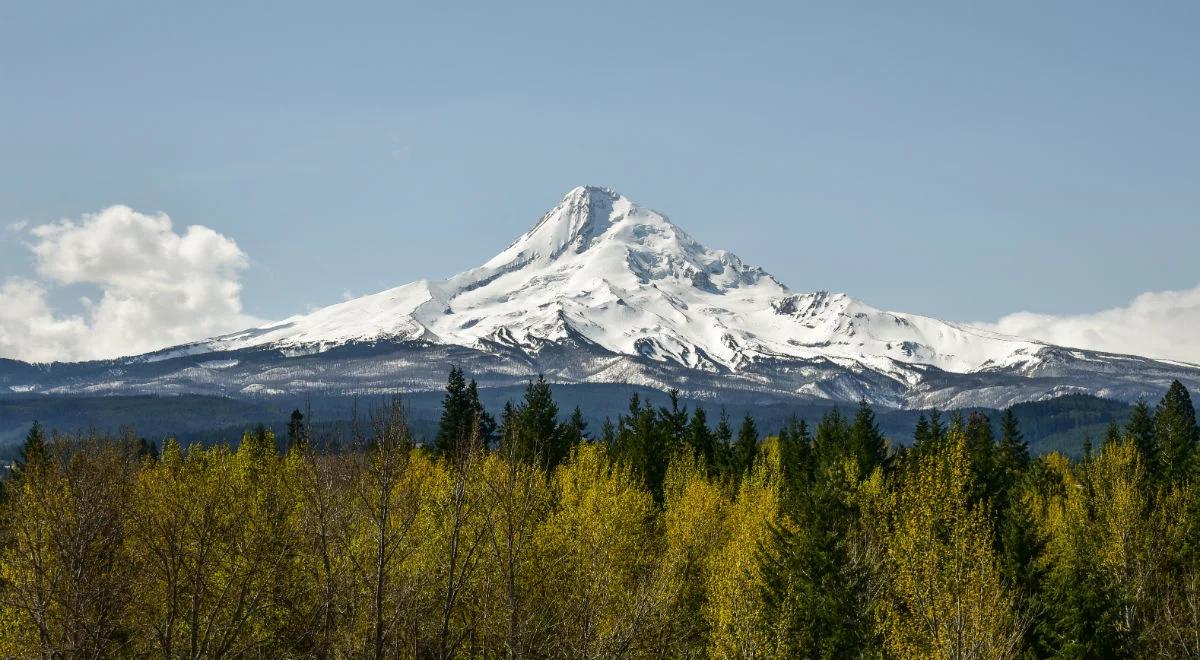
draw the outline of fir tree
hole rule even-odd
[[[715,468],[715,457],[716,441],[712,432],[708,426],[706,414],[703,408],[696,407],[688,424],[686,435],[687,441],[691,448],[694,455],[703,458],[710,472]]]
[[[864,477],[877,467],[886,467],[888,463],[888,447],[887,442],[880,431],[873,410],[865,399],[860,400],[858,410],[848,432],[849,449],[851,454],[858,462],[860,478]]]
[[[535,461],[542,465],[547,471],[551,471],[568,457],[570,447],[557,418],[558,414],[558,407],[553,398],[550,384],[545,381],[544,376],[540,375],[535,381],[531,381],[527,386],[522,403],[515,408],[513,414],[516,431],[508,436],[515,444],[514,451],[516,456],[528,461]]]
[[[964,429],[965,447],[973,479],[970,490],[973,502],[980,502],[995,497],[1001,486],[996,463],[995,448],[995,441],[990,421],[987,416],[979,412],[971,412]]]
[[[930,441],[935,443],[940,441],[946,435],[946,429],[941,420],[941,413],[939,409],[934,408],[930,411],[929,424],[929,429],[928,436]]]
[[[485,449],[489,448],[495,438],[497,425],[493,416],[487,412],[480,400],[476,381],[472,379],[468,383],[466,391],[467,407],[471,412],[470,423],[474,425],[473,428],[481,447]]]
[[[606,417],[601,428],[601,442],[612,451],[614,449],[616,442],[616,429],[610,418]]]
[[[467,384],[462,370],[452,365],[449,374],[442,406],[442,412],[434,445],[437,452],[448,455],[458,455],[461,443],[466,442],[472,430],[472,409],[467,393]]]
[[[836,406],[830,411],[823,415],[817,426],[813,441],[813,458],[814,466],[817,470],[822,472],[846,457],[849,451],[849,427],[845,418]]]
[[[294,409],[290,417],[287,429],[287,448],[289,452],[296,448],[302,448],[307,444],[306,437],[306,430],[304,424],[304,415],[298,409]]]
[[[733,453],[735,474],[743,474],[751,469],[758,445],[759,435],[756,423],[748,412],[744,417],[740,425]]]
[[[1126,434],[1131,437],[1135,446],[1141,454],[1142,461],[1150,474],[1156,477],[1160,470],[1158,449],[1156,444],[1154,414],[1150,407],[1143,399],[1139,399],[1135,404],[1125,428]]]
[[[732,448],[733,434],[728,414],[726,410],[722,408],[714,434],[715,456],[715,463],[719,472],[726,475],[733,474],[733,455]]]
[[[1155,415],[1155,432],[1156,444],[1161,457],[1164,478],[1173,483],[1179,483],[1191,476],[1195,465],[1196,444],[1200,443],[1200,430],[1197,426],[1195,409],[1188,391],[1179,381],[1175,379],[1158,406]]]
[[[1006,493],[1029,466],[1031,460],[1027,444],[1021,431],[1016,417],[1013,408],[1009,407],[1002,412],[1000,423],[1001,434],[999,443],[995,451],[995,465],[998,477],[1002,482],[1001,490]]]
[[[589,439],[586,430],[588,425],[584,418],[580,407],[576,406],[571,414],[563,424],[563,432],[565,441],[571,447],[581,444]]]
[[[931,440],[930,431],[930,424],[924,412],[920,412],[914,428],[913,437],[913,448],[920,448]]]
[[[688,413],[686,407],[679,406],[679,392],[676,388],[668,391],[670,408],[664,408],[659,412],[666,427],[670,441],[670,448],[672,452],[682,449],[687,442]]]
[[[617,454],[630,464],[646,486],[654,495],[661,502],[663,482],[669,457],[670,430],[669,425],[661,423],[661,419],[649,401],[643,402],[636,393],[630,399],[628,415],[621,416],[618,421],[617,432]]]
[[[34,421],[30,428],[22,445],[17,458],[11,468],[11,477],[15,480],[19,479],[32,466],[45,465],[50,459],[46,435],[40,422]]]

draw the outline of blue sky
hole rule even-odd
[[[382,3],[374,4],[238,3],[41,3],[10,5],[0,17],[0,224],[39,225],[123,204],[143,213],[169,213],[176,231],[202,224],[235,241],[249,259],[240,275],[245,313],[271,319],[424,277],[442,277],[482,263],[523,231],[575,184],[605,185],[666,214],[702,242],[764,267],[795,290],[842,290],[875,306],[967,321],[994,320],[1017,310],[1068,316],[1126,305],[1138,293],[1190,289],[1200,281],[1195,255],[1200,237],[1200,3],[943,3],[912,10],[903,3]],[[28,235],[0,233],[0,278],[38,278]],[[79,296],[97,296],[94,282],[48,283],[47,298],[61,314],[80,313]]]

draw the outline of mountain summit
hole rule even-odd
[[[882,311],[841,293],[791,291],[771,275],[732,254],[701,245],[660,213],[640,206],[609,188],[574,188],[530,229],[484,265],[441,281],[422,280],[266,326],[119,362],[125,388],[138,365],[155,364],[154,386],[183,390],[257,395],[320,388],[331,390],[437,389],[449,363],[463,364],[485,383],[512,383],[539,371],[563,382],[628,383],[663,388],[678,387],[700,397],[725,388],[774,396],[845,400],[863,398],[886,405],[997,405],[1069,392],[1087,392],[1131,400],[1179,376],[1200,383],[1200,369],[1139,358],[1056,347],[912,314]],[[181,361],[177,373],[160,363]],[[33,392],[43,386],[20,384]]]
[[[422,281],[330,307],[268,327],[221,338],[213,346],[228,350],[256,346],[332,346],[353,340],[420,340],[474,347],[501,342],[533,353],[573,336],[618,354],[633,355],[708,371],[735,371],[759,361],[783,358],[826,358],[892,373],[896,364],[927,364],[956,373],[1023,360],[1043,345],[922,317],[880,311],[842,294],[817,293],[795,294],[762,269],[747,265],[731,253],[705,248],[662,215],[639,206],[609,188],[578,187],[524,234],[484,265],[441,282]]]

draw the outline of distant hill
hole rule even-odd
[[[334,430],[348,437],[348,423],[357,404],[360,415],[385,402],[385,396],[246,399],[186,394],[174,396],[101,396],[27,395],[0,397],[0,459],[11,458],[33,419],[55,430],[93,429],[115,433],[128,425],[140,436],[157,441],[172,435],[186,442],[236,442],[243,430],[261,423],[273,428],[282,439],[292,409],[308,410],[318,428]],[[1133,407],[1126,403],[1085,395],[1071,395],[1013,406],[1033,453],[1060,451],[1077,455],[1086,436],[1099,443],[1110,421],[1124,423]],[[591,432],[597,435],[605,416],[614,420],[627,410],[630,395],[634,393],[658,405],[667,404],[667,396],[660,391],[623,385],[554,385],[554,396],[564,417],[577,405],[584,412]],[[814,425],[821,416],[838,405],[850,413],[854,404],[763,402],[733,399],[723,406],[735,423],[745,414],[751,414],[764,434],[774,433],[794,414]],[[440,412],[442,392],[426,392],[403,395],[416,435],[431,438]],[[875,407],[880,428],[894,443],[907,444],[920,411]],[[484,406],[498,415],[505,401],[521,399],[522,386],[482,390]],[[704,407],[714,425],[722,406],[712,401],[684,399],[683,405]],[[995,425],[999,411],[988,408],[971,408],[958,411],[965,415],[976,409],[989,415]],[[943,419],[948,423],[956,411],[943,411]]]

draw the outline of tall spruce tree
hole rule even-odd
[[[780,431],[779,437],[782,477],[782,499],[785,503],[793,502],[807,489],[813,475],[812,462],[812,441],[805,421],[793,415]]]
[[[814,467],[822,472],[834,465],[849,454],[849,425],[839,408],[835,407],[824,415],[819,421],[814,434],[813,445],[813,457]]]
[[[751,469],[758,447],[759,433],[756,423],[748,412],[744,417],[740,425],[734,449],[734,462],[735,474],[743,474]]]
[[[466,390],[467,407],[471,412],[470,423],[474,425],[474,432],[478,434],[478,441],[483,449],[490,447],[495,438],[497,425],[493,416],[486,411],[480,399],[476,381],[473,379],[468,382]]]
[[[438,452],[445,455],[457,455],[461,444],[466,441],[471,430],[472,412],[467,393],[467,384],[463,371],[455,366],[451,366],[449,373],[442,405],[442,412],[434,445]]]
[[[623,415],[619,418],[617,428],[617,455],[627,462],[657,499],[661,501],[663,484],[666,474],[667,463],[669,459],[670,425],[662,423],[662,419],[648,400],[643,402],[636,393],[631,396],[627,415]]]
[[[933,442],[938,442],[946,435],[946,429],[941,420],[941,413],[939,409],[934,408],[930,411],[929,426],[929,440]]]
[[[1145,400],[1139,399],[1135,404],[1125,428],[1125,432],[1129,436],[1140,453],[1143,463],[1152,477],[1156,478],[1160,471],[1160,465],[1158,448],[1156,443],[1154,413]]]
[[[570,450],[569,441],[564,437],[563,428],[558,421],[558,407],[553,398],[550,385],[542,374],[535,380],[530,382],[527,386],[522,403],[515,408],[514,413],[515,432],[511,439],[515,443],[514,454],[524,460],[537,462],[550,472],[566,459]]]
[[[995,465],[999,478],[1002,482],[1002,490],[1007,492],[1029,466],[1031,461],[1028,446],[1021,431],[1013,408],[1009,407],[1003,411],[1000,421],[1000,440],[995,452]]]
[[[872,656],[873,638],[868,602],[869,572],[863,564],[852,559],[864,549],[855,538],[860,516],[854,496],[837,468],[846,458],[858,462],[860,453],[844,417],[836,407],[821,418],[812,442],[812,460],[821,465],[795,488],[786,490],[781,504],[792,525],[773,526],[769,540],[758,553],[762,579],[761,598],[775,636],[777,654],[783,657],[837,658]],[[786,432],[787,442],[808,437],[807,429],[798,424]],[[864,416],[858,434],[860,440],[867,438],[873,421]]]
[[[913,437],[913,448],[919,448],[930,441],[930,424],[924,412],[920,412],[914,428]]]
[[[864,398],[859,402],[859,406],[854,419],[849,428],[848,439],[851,454],[858,462],[860,478],[866,476],[877,467],[887,467],[889,463],[888,444],[881,432],[875,418],[874,411]]]
[[[995,441],[991,423],[987,416],[980,412],[971,412],[965,426],[965,447],[973,478],[969,491],[973,502],[979,502],[994,498],[1002,486],[998,473],[997,466]]]
[[[716,468],[715,459],[716,440],[708,425],[706,413],[702,407],[697,406],[693,412],[687,428],[686,437],[694,455],[703,458],[710,473]]]
[[[679,406],[679,391],[672,388],[669,392],[669,407],[660,410],[660,414],[669,436],[670,451],[674,452],[683,449],[687,443],[688,412],[686,407]]]
[[[733,433],[729,416],[726,410],[723,406],[714,433],[715,455],[715,462],[718,472],[727,476],[733,474],[733,453],[732,449]]]
[[[580,407],[576,406],[569,417],[563,424],[563,434],[567,444],[573,447],[587,441],[589,438],[586,431],[588,425],[584,418]]]
[[[20,449],[18,455],[11,468],[11,478],[15,480],[20,479],[30,466],[44,464],[48,462],[50,458],[46,434],[42,425],[36,419],[32,424]]]
[[[1178,483],[1192,476],[1196,463],[1196,449],[1200,439],[1200,430],[1197,426],[1195,409],[1188,391],[1179,381],[1175,379],[1158,406],[1155,415],[1155,432],[1156,444],[1161,457],[1164,478],[1169,482]]]
[[[307,433],[304,424],[304,416],[299,409],[294,409],[290,416],[287,428],[287,448],[289,452],[294,449],[302,448],[307,444],[306,437]]]

